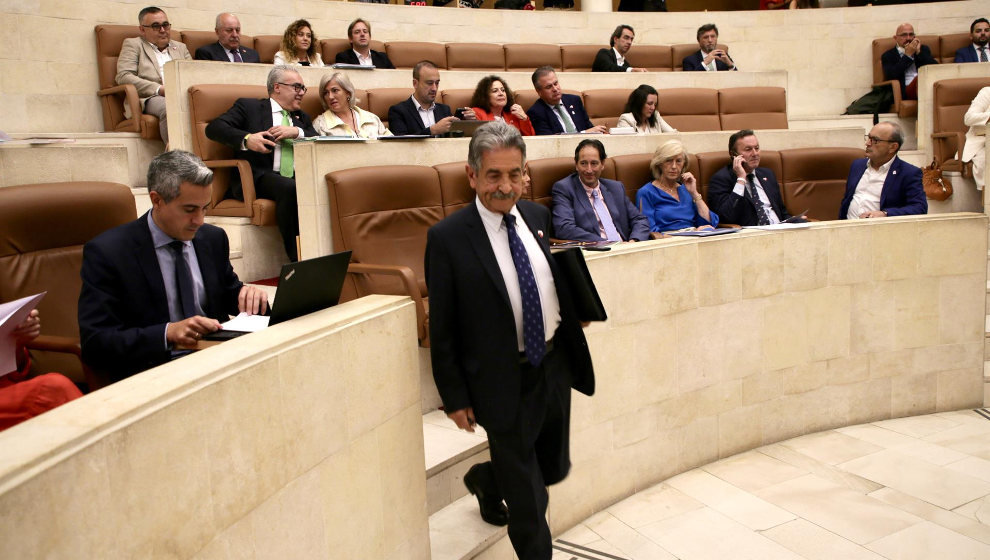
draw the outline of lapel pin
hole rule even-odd
[[[544,236],[544,232],[542,230],[538,230],[537,233],[537,235],[541,238],[545,237]]]
[[[893,173],[891,174],[896,175],[897,173],[897,171],[895,170],[891,172]]]

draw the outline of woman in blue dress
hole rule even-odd
[[[719,217],[710,210],[698,191],[696,178],[687,171],[689,164],[688,155],[681,141],[673,140],[660,146],[656,151],[651,161],[650,167],[654,180],[639,189],[636,196],[636,202],[641,211],[648,219],[652,232],[665,232],[681,230],[696,230],[711,229],[718,225]]]

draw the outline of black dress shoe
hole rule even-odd
[[[464,483],[469,492],[477,497],[482,519],[488,523],[497,526],[504,526],[508,524],[508,511],[502,500],[493,488],[495,482],[485,475],[483,464],[476,464],[470,468],[463,478]]]

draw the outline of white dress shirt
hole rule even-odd
[[[895,158],[892,158],[878,169],[874,169],[868,161],[863,175],[858,183],[847,213],[847,219],[858,219],[863,212],[880,210],[880,199],[884,182]]]
[[[269,98],[272,109],[272,120],[273,126],[281,126],[283,122],[283,117],[282,112],[284,109],[273,99]],[[275,147],[273,153],[273,171],[280,172],[281,142],[275,142]],[[305,136],[305,133],[301,127],[296,127],[298,132],[296,137],[301,138]],[[291,111],[290,112],[290,123],[292,122]],[[290,126],[294,126],[294,124],[290,124]]]
[[[613,47],[612,49],[615,56],[617,65],[621,67],[625,62],[625,58]],[[632,71],[632,67],[628,67],[625,71],[630,73]]]
[[[172,60],[172,58],[167,45],[164,50],[160,50],[157,46],[152,43],[148,42],[151,46],[154,52],[158,66],[158,70],[161,78],[162,84],[164,87],[164,76],[163,67],[167,62]]]
[[[917,77],[918,73],[916,64],[913,62],[905,71],[904,78],[904,82],[905,86],[911,83]],[[897,46],[896,48],[899,54],[903,56],[907,56],[914,62],[914,56],[908,55],[905,54],[905,50],[902,46]],[[920,53],[920,46],[919,51]]]
[[[433,126],[436,122],[433,111],[436,105],[436,102],[431,103],[429,107],[424,109],[418,100],[412,94],[411,99],[415,106],[424,126],[428,128]]]
[[[358,61],[359,65],[364,66],[374,66],[371,56],[370,51],[366,57],[357,51],[352,49]]]

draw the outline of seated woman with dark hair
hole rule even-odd
[[[650,163],[650,167],[654,180],[639,189],[636,196],[636,202],[641,211],[649,220],[651,232],[664,232],[689,229],[693,230],[710,229],[718,225],[719,219],[715,213],[711,212],[697,189],[697,179],[687,171],[689,164],[688,155],[682,143],[675,140],[658,147]]]
[[[311,26],[307,20],[301,19],[295,21],[287,27],[282,39],[280,49],[274,56],[274,65],[295,65],[321,67],[325,66],[318,50],[318,40]]]
[[[356,106],[355,88],[347,76],[339,72],[323,76],[320,85],[320,100],[326,111],[315,119],[313,126],[320,136],[336,136],[357,137],[374,139],[383,136],[392,136],[391,132],[387,129],[377,115]]]
[[[484,78],[478,83],[470,103],[478,120],[485,121],[499,120],[511,125],[518,129],[523,136],[535,135],[534,128],[527,115],[520,105],[515,103],[513,94],[505,81],[497,76],[491,75]]]
[[[636,129],[638,133],[651,134],[678,132],[675,128],[666,123],[657,110],[658,102],[658,91],[650,85],[642,84],[631,92],[624,110],[625,112],[620,116],[617,127],[628,127]]]

